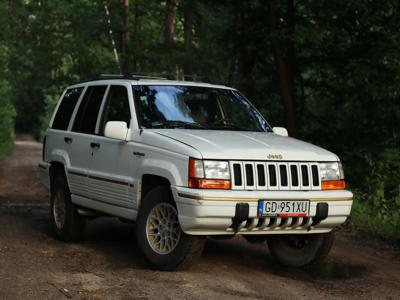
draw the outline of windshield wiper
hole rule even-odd
[[[189,122],[178,120],[167,120],[163,121],[157,122],[152,123],[152,128],[178,128],[197,129],[201,129],[205,127],[200,124],[195,122]]]
[[[233,123],[226,120],[226,119],[224,120],[220,120],[211,124],[211,125],[213,128],[214,129],[221,129],[236,130],[245,131],[249,131],[249,129],[244,128],[237,125]]]

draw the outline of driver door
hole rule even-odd
[[[102,113],[98,120],[97,131],[97,135],[92,137],[92,141],[96,146],[93,151],[93,158],[88,173],[88,181],[92,191],[96,191],[91,196],[97,201],[116,206],[127,208],[135,208],[136,201],[135,192],[135,181],[136,161],[132,143],[115,139],[105,137],[104,132],[105,124],[109,121],[122,121],[126,122],[129,128],[131,121],[131,116],[130,103],[127,86],[122,85],[111,85],[105,98],[102,108]]]

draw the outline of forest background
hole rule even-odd
[[[342,1],[338,0],[301,1],[253,0],[242,1],[226,0],[113,0],[104,1],[84,0],[3,0],[0,12],[0,160],[10,151],[16,133],[30,133],[40,140],[56,103],[64,88],[72,83],[93,78],[102,73],[134,73],[159,75],[180,79],[220,83],[235,87],[244,93],[263,114],[272,126],[286,125],[290,135],[329,149],[339,155],[343,163],[349,187],[355,194],[354,204],[349,227],[394,241],[400,241],[400,3],[396,0],[377,1],[369,0]]]

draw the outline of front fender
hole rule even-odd
[[[183,171],[187,169],[187,160],[175,159],[172,161],[168,161],[164,159],[149,158],[143,161],[139,172],[137,177],[141,178],[145,175],[154,175],[162,177],[166,179],[170,182],[171,186],[187,186],[187,171]]]

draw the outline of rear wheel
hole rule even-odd
[[[281,264],[290,267],[301,267],[322,262],[328,255],[334,240],[334,233],[332,230],[331,232],[322,234],[316,234],[280,235],[268,237],[268,245],[272,256]]]
[[[83,236],[86,220],[83,216],[81,216],[72,202],[70,192],[65,177],[59,174],[55,179],[52,185],[50,209],[50,222],[52,230],[56,238],[68,242],[72,242],[80,240]]]
[[[204,247],[205,237],[200,237],[187,235],[181,229],[178,218],[178,213],[175,204],[172,199],[171,190],[166,186],[160,186],[149,192],[143,200],[139,213],[136,225],[136,233],[138,244],[144,256],[153,268],[161,270],[167,270],[182,269],[188,267],[194,260],[200,256]]]

